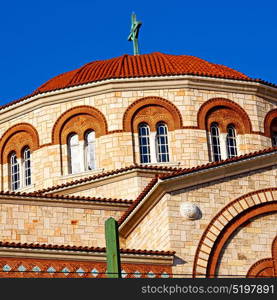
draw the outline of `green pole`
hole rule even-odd
[[[118,225],[115,219],[111,217],[105,221],[105,230],[106,246],[107,268],[107,277],[110,278],[121,278],[121,266],[120,259],[119,240],[118,229]]]

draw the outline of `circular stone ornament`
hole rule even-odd
[[[200,218],[201,216],[201,212],[198,206],[190,202],[185,202],[180,205],[180,212],[181,216],[185,217],[190,220],[195,220]]]

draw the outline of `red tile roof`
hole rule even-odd
[[[33,93],[22,98],[11,102],[0,107],[2,109],[31,97],[37,95],[47,92],[104,80],[119,78],[129,78],[178,75],[188,75],[201,76],[258,82],[269,86],[277,87],[277,85],[258,79],[253,79],[242,73],[226,66],[212,63],[194,56],[184,55],[172,55],[155,52],[154,53],[138,55],[124,55],[115,58],[104,60],[91,62],[77,69],[59,75],[51,79],[36,89]]]
[[[177,171],[170,174],[162,174],[158,177],[161,179],[167,179],[178,176],[199,171],[205,169],[213,168],[219,166],[225,165],[230,163],[235,162],[242,160],[251,158],[265,154],[273,153],[277,151],[277,147],[271,147],[269,148],[249,153],[220,161],[216,162],[212,162],[198,166],[190,168]]]
[[[4,242],[0,241],[0,247],[13,248],[35,249],[42,250],[62,250],[69,251],[90,252],[105,253],[107,248],[103,247],[96,247],[80,246],[62,245],[42,244],[32,243],[28,244],[26,243]],[[126,254],[135,254],[152,255],[169,256],[173,256],[175,253],[175,251],[169,251],[149,250],[131,249],[127,249],[121,248],[119,253]]]
[[[177,75],[189,74],[193,75],[208,76],[235,79],[251,79],[242,73],[222,65],[211,63],[197,57],[185,55],[171,55],[155,52],[155,53],[139,55],[125,55],[110,59],[99,61],[95,61],[87,64],[78,69],[59,75],[51,79],[37,89],[40,93],[68,87],[75,86],[87,83],[105,80],[115,78],[128,78],[154,76]]]
[[[67,195],[61,195],[49,194],[43,195],[37,192],[28,192],[30,193],[22,192],[21,192],[0,191],[0,195],[7,196],[18,196],[26,198],[37,198],[41,199],[45,198],[56,199],[77,200],[85,201],[89,202],[93,202],[114,203],[119,203],[132,204],[134,200],[121,199],[94,197],[81,196]]]
[[[158,181],[159,176],[157,174],[157,176],[150,181],[150,182],[145,188],[139,195],[133,203],[125,212],[120,218],[118,221],[119,226],[131,213],[143,199],[150,191],[155,185]]]
[[[83,178],[65,183],[40,190],[35,191],[34,193],[39,194],[44,194],[49,192],[58,190],[60,189],[69,187],[74,186],[79,184],[88,183],[95,180],[110,176],[117,174],[123,173],[128,171],[137,169],[140,170],[150,170],[157,171],[157,173],[166,172],[172,172],[184,169],[180,168],[164,166],[141,165],[131,165],[131,166],[109,171],[99,174]]]
[[[217,162],[213,162],[205,164],[190,168],[182,169],[178,170],[178,171],[165,174],[160,174],[156,176],[140,194],[137,198],[132,204],[119,219],[118,222],[119,225],[123,223],[131,213],[138,205],[150,191],[158,181],[159,179],[162,180],[171,178],[199,171],[216,167],[243,160],[249,159],[258,156],[272,153],[277,152],[277,147],[271,147],[266,149],[238,156]]]

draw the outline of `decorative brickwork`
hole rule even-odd
[[[200,108],[198,112],[197,118],[198,122],[198,128],[205,130],[209,128],[212,122],[217,122],[222,132],[226,132],[228,124],[234,124],[239,133],[243,134],[252,132],[252,127],[250,119],[248,115],[243,108],[236,103],[228,99],[220,98],[214,98],[205,102]]]
[[[97,262],[93,261],[89,262],[72,260],[25,258],[20,258],[0,257],[0,278],[106,278],[106,262]],[[171,266],[166,265],[123,263],[121,266],[122,278],[151,278],[172,277]]]
[[[36,130],[32,125],[25,123],[21,123],[13,126],[4,133],[1,139],[0,144],[1,160],[2,164],[7,164],[8,156],[14,150],[19,159],[22,155],[22,151],[25,146],[29,146],[30,150],[33,152],[39,148],[39,138],[38,134]]]
[[[164,121],[168,126],[168,130],[173,130],[182,128],[182,119],[181,114],[175,105],[169,101],[159,97],[146,97],[138,100],[132,103],[127,109],[124,114],[123,119],[123,131],[131,132],[129,131],[137,132],[137,125],[142,122],[148,123],[151,129],[155,130],[156,123],[160,121]]]
[[[276,236],[272,244],[272,258],[268,258],[260,260],[254,264],[252,265],[247,274],[247,277],[277,277],[277,236]]]
[[[271,212],[277,212],[277,188],[271,188],[254,192],[247,194],[233,201],[218,213],[212,220],[203,234],[198,246],[195,257],[193,271],[193,276],[205,276],[212,277],[216,275],[216,270],[218,265],[221,252],[225,244],[232,235],[239,227],[252,218],[261,215]]]
[[[107,133],[107,123],[104,115],[97,109],[90,106],[77,106],[67,111],[60,116],[54,125],[52,132],[52,144],[66,144],[68,134],[73,132],[78,134],[80,140],[84,140],[84,135],[87,130],[90,129],[94,130],[97,137],[101,136]]]

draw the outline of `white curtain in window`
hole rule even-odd
[[[85,152],[84,150],[85,157],[84,162],[85,160],[85,170],[91,170],[95,169],[95,132],[93,131],[89,131],[85,136]]]
[[[77,134],[73,134],[69,136],[68,143],[68,148],[69,166],[69,172],[73,174],[78,173],[81,171],[80,158],[79,139]]]

